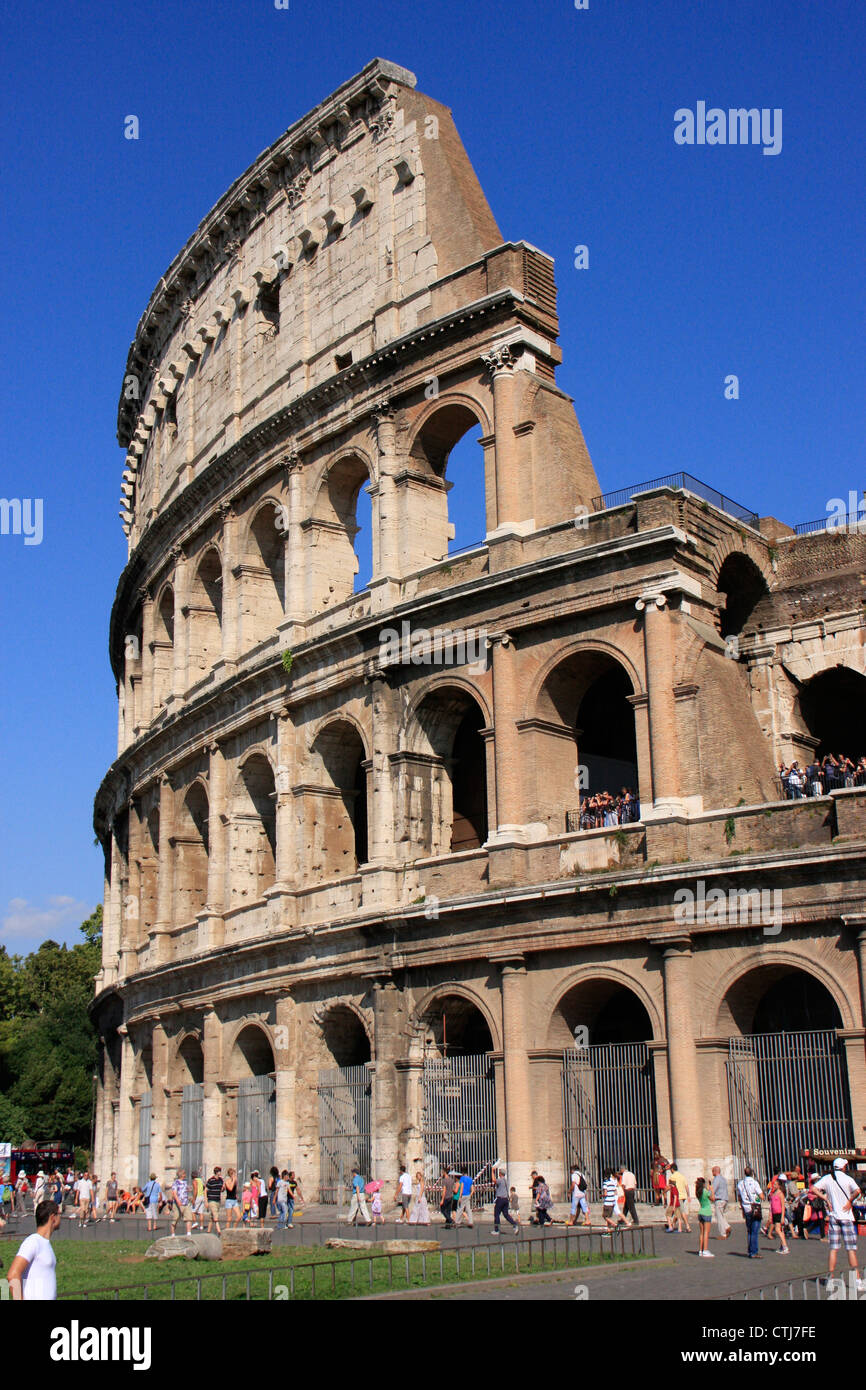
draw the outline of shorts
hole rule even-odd
[[[411,1204],[411,1196],[408,1194],[402,1193],[400,1199],[400,1204],[404,1212],[408,1212]]]
[[[707,1215],[699,1214],[698,1219],[700,1224],[710,1224],[713,1220],[712,1216]]]
[[[602,1214],[605,1219],[610,1218],[614,1215],[615,1207],[605,1205],[602,1209]]]
[[[840,1221],[830,1214],[829,1221],[829,1250],[838,1251],[844,1242],[845,1251],[857,1251],[857,1244],[858,1232],[857,1223],[853,1221]]]
[[[198,1197],[193,1204],[193,1210],[195,1214],[203,1214],[205,1210],[205,1197]]]
[[[226,1210],[233,1209],[238,1209],[239,1205],[238,1200],[233,1198],[226,1198],[225,1204]]]
[[[192,1208],[187,1204],[180,1211],[175,1204],[174,1213],[172,1220],[174,1225],[180,1220],[191,1221],[193,1216]]]
[[[210,1201],[208,1204],[208,1210],[211,1217],[214,1221],[218,1222],[220,1217],[220,1203],[217,1201]]]
[[[158,1203],[154,1203],[147,1206],[146,1211],[147,1219],[155,1221],[158,1215]]]

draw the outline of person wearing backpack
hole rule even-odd
[[[146,1211],[146,1231],[155,1233],[160,1201],[162,1197],[162,1188],[154,1172],[150,1172],[149,1179],[143,1191],[143,1199]]]
[[[860,1198],[860,1185],[847,1173],[847,1160],[843,1157],[838,1157],[833,1160],[832,1172],[813,1183],[814,1190],[822,1195],[827,1202],[829,1211],[829,1241],[828,1282],[833,1279],[839,1250],[844,1243],[853,1280],[858,1294],[866,1292],[866,1280],[860,1279],[857,1250],[858,1231],[853,1212],[854,1201]]]
[[[583,1225],[587,1226],[591,1224],[587,1196],[587,1179],[576,1165],[571,1171],[571,1215],[569,1224],[575,1227],[578,1223],[576,1214],[580,1211],[583,1215]]]

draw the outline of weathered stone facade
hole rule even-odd
[[[290,129],[225,194],[158,283],[130,349],[117,424],[127,453],[122,502],[130,549],[111,617],[111,656],[119,693],[118,755],[96,796],[95,825],[106,854],[104,953],[94,1010],[103,1042],[95,1163],[99,1172],[175,1171],[183,1155],[244,1166],[242,1095],[264,1095],[273,1157],[324,1189],[321,1078],[329,1069],[368,1065],[373,1173],[390,1180],[399,1160],[448,1160],[430,1153],[426,1059],[464,1052],[492,1057],[495,1144],[519,1184],[535,1163],[557,1184],[575,1151],[563,1137],[562,1072],[575,1028],[587,1028],[590,1044],[644,1043],[651,1068],[652,1137],[690,1173],[736,1158],[726,1088],[731,1039],[756,1034],[761,999],[806,975],[826,994],[847,1075],[850,1133],[862,1145],[866,1118],[866,788],[841,788],[817,800],[781,800],[776,765],[828,745],[827,709],[863,727],[865,535],[795,536],[777,522],[748,523],[681,487],[657,486],[613,506],[598,506],[600,490],[570,399],[557,387],[556,296],[551,258],[526,243],[503,243],[447,109],[415,91],[412,74],[377,60]],[[448,457],[456,441],[480,423],[488,534],[476,549],[450,556]],[[782,891],[782,924],[676,918],[674,893],[701,880],[709,887]],[[591,778],[634,779],[642,817],[618,828],[566,830],[582,765]],[[418,648],[383,656],[382,633],[403,626],[468,636],[477,659],[456,664]],[[362,486],[372,495],[373,579],[355,593],[356,502]]]

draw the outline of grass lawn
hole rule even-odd
[[[148,1283],[147,1300],[171,1300],[171,1280],[186,1280],[175,1285],[175,1300],[344,1299],[359,1295],[527,1272],[603,1264],[647,1257],[589,1253],[583,1241],[548,1249],[543,1257],[540,1242],[534,1242],[531,1264],[527,1247],[520,1248],[503,1238],[502,1245],[475,1247],[475,1273],[471,1246],[459,1252],[447,1251],[356,1259],[359,1252],[330,1250],[325,1247],[284,1247],[273,1254],[224,1263],[175,1259],[165,1262],[142,1259],[148,1241],[77,1242],[62,1240],[55,1242],[59,1296],[95,1290],[109,1290],[90,1295],[95,1300],[119,1299],[139,1300],[145,1297],[141,1284]],[[19,1242],[0,1241],[4,1265],[7,1269]]]

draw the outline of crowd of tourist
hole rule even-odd
[[[827,754],[821,760],[815,759],[805,768],[796,760],[789,767],[783,762],[779,769],[779,777],[783,798],[788,799],[800,799],[824,796],[837,789],[857,787],[866,785],[866,755],[855,762],[845,754],[835,754]]]
[[[579,829],[583,830],[623,825],[640,821],[640,805],[637,795],[633,790],[623,787],[619,795],[615,796],[606,790],[582,797],[579,812]]]

